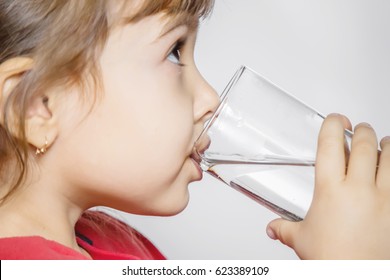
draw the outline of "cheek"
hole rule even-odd
[[[192,98],[186,95],[181,84],[175,75],[177,75],[177,71],[162,71],[167,75],[155,75],[151,84],[150,78],[143,80],[141,78],[138,84],[133,85],[137,90],[138,94],[125,97],[127,102],[118,101],[115,108],[122,108],[123,115],[127,115],[127,122],[122,125],[128,127],[127,135],[131,137],[131,142],[134,146],[131,152],[138,158],[142,158],[146,156],[152,160],[149,163],[157,168],[163,166],[173,168],[180,165],[191,149],[191,143],[193,136],[193,117]],[[127,107],[122,105],[127,103]]]
[[[144,201],[150,199],[158,200],[159,197],[164,197],[166,202],[170,200],[165,197],[175,197],[178,193],[180,197],[185,197],[186,188],[193,175],[188,175],[188,156],[191,151],[193,136],[193,122],[191,100],[180,96],[180,92],[169,92],[177,89],[172,86],[164,90],[174,96],[167,98],[166,92],[151,88],[141,91],[145,94],[134,95],[126,93],[119,95],[104,97],[104,101],[96,107],[80,125],[76,126],[72,135],[67,141],[67,147],[63,155],[68,164],[68,177],[77,185],[95,192],[104,193],[119,197],[125,201]],[[74,158],[79,158],[76,164]],[[133,92],[136,90],[133,85]]]
[[[132,147],[130,147],[131,152],[135,158],[142,159],[150,167],[154,169],[155,174],[167,176],[169,174],[175,175],[179,170],[184,161],[188,156],[191,150],[193,135],[193,121],[191,113],[191,108],[185,106],[185,103],[179,104],[171,104],[168,102],[159,102],[160,106],[150,106],[142,112],[143,118],[142,123],[135,124],[131,130],[131,139]]]

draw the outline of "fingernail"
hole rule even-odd
[[[266,232],[269,238],[270,238],[274,240],[276,240],[276,235],[274,231],[274,230],[269,227],[267,227]]]
[[[387,137],[383,137],[380,142],[381,145],[385,143],[389,143],[390,141],[390,136],[385,136]]]
[[[361,122],[363,123],[358,123],[360,124],[356,125],[355,129],[359,127],[364,127],[371,128],[373,127],[369,124],[365,122]]]

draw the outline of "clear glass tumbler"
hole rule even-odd
[[[228,84],[221,96],[221,102],[217,110],[204,129],[194,146],[195,154],[199,161],[203,170],[230,186],[248,196],[286,219],[298,221],[304,218],[311,203],[314,189],[314,170],[316,155],[318,135],[324,116],[262,77],[247,67],[242,66],[235,74]],[[347,150],[349,150],[352,134],[349,130],[345,132]]]

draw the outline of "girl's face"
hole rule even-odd
[[[202,175],[198,166],[191,158],[193,144],[202,129],[205,122],[211,115],[219,100],[216,94],[199,73],[193,59],[196,31],[186,24],[167,25],[168,20],[160,15],[155,15],[143,19],[138,22],[116,28],[111,32],[100,60],[104,92],[89,114],[89,104],[83,104],[78,97],[82,94],[76,91],[69,93],[64,102],[58,137],[52,148],[53,152],[44,156],[54,156],[65,194],[71,200],[86,207],[97,205],[104,205],[134,213],[156,215],[173,215],[184,209],[188,202],[188,184],[193,181],[200,180]]]

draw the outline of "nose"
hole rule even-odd
[[[199,78],[196,84],[194,94],[194,121],[205,121],[210,118],[220,103],[220,99],[217,93],[209,83],[205,80],[198,70],[197,73]]]

